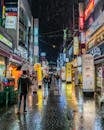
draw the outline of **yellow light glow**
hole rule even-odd
[[[104,35],[104,26],[102,26],[97,32],[93,34],[93,35],[87,43],[88,49],[95,45],[96,43],[97,40],[98,42],[98,38],[100,40],[102,36],[103,33]]]
[[[38,103],[37,106],[38,104],[38,109],[41,110],[42,110],[43,104],[43,94],[42,90],[38,90],[38,94],[37,92],[38,98]]]

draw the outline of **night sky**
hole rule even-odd
[[[71,28],[72,26],[72,5],[74,1],[74,0],[43,0],[32,0],[32,5],[31,3],[32,9],[32,11],[34,18],[39,18],[39,43],[40,51],[42,52],[46,52],[48,61],[56,61],[58,55],[62,46],[63,42],[63,28],[67,28],[65,27]]]

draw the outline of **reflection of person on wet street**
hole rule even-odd
[[[18,108],[18,115],[20,113],[20,109],[21,105],[22,97],[24,97],[24,112],[26,112],[26,99],[29,88],[29,86],[30,82],[28,76],[27,78],[27,74],[25,70],[23,70],[23,74],[22,75],[18,80],[18,91],[19,95]]]
[[[48,84],[49,82],[48,75],[44,75],[46,76],[43,78],[44,90],[44,99],[47,95]]]
[[[21,129],[27,130],[28,129],[27,125],[27,121],[25,113],[22,117],[19,113],[17,117],[19,121],[18,124],[19,124],[18,128],[20,129],[23,128]],[[23,125],[24,124],[26,125]],[[21,127],[21,126],[22,126],[23,127]]]

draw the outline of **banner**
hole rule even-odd
[[[6,16],[5,27],[5,28],[10,29],[16,29],[17,19],[17,17],[15,16]]]
[[[95,90],[95,72],[94,63],[94,59],[92,55],[90,54],[86,54],[82,56],[82,70],[83,84],[83,92],[94,92]]]
[[[79,53],[79,40],[78,36],[75,36],[73,41],[74,43],[74,55],[78,55]]]

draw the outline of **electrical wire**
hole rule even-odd
[[[64,30],[62,29],[54,31],[51,32],[43,33],[40,35],[46,35],[54,33],[62,32]]]
[[[53,38],[58,37],[63,37],[63,35],[61,34],[57,34],[59,35],[53,35],[41,36],[41,35],[38,37],[47,37],[52,38],[55,37]]]

